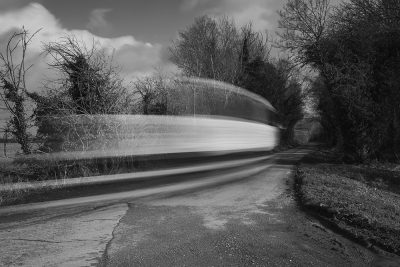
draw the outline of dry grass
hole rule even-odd
[[[9,205],[29,202],[29,198],[33,195],[37,195],[44,194],[50,191],[54,191],[55,190],[64,188],[62,182],[56,186],[51,187],[45,186],[43,188],[35,186],[32,182],[31,187],[27,187],[25,183],[22,188],[19,183],[9,184],[5,186],[1,184],[0,193],[0,206],[4,206]],[[42,183],[45,184],[45,181]]]
[[[304,164],[299,167],[296,175],[299,197],[302,205],[328,220],[339,228],[365,244],[372,245],[400,255],[400,172],[396,165],[391,168],[384,164],[362,165],[353,165],[321,163],[317,164],[317,159],[321,157],[321,161],[326,161],[326,158],[320,156],[325,153],[320,152],[310,156],[314,164]],[[326,155],[332,155],[328,151]]]
[[[51,161],[20,161],[11,159],[0,161],[0,206],[8,205],[18,203],[29,202],[29,198],[34,195],[43,194],[50,191],[64,188],[62,181],[67,178],[84,177],[103,175],[107,175],[135,171],[137,168],[137,164],[133,157],[114,157],[116,158],[96,159],[73,161],[59,161],[55,160]],[[47,180],[56,180],[61,182],[56,186],[37,186],[38,183],[45,185]],[[32,182],[32,187],[28,186]],[[23,187],[19,186],[24,183]]]

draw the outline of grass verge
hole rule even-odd
[[[320,150],[305,158],[296,173],[296,189],[302,206],[328,222],[342,232],[368,246],[372,246],[400,255],[400,170],[399,165],[391,164],[382,164],[356,165],[340,164],[337,156],[327,150]]]
[[[22,203],[29,202],[30,198],[40,196],[56,190],[61,190],[65,187],[63,181],[68,178],[85,177],[116,174],[135,171],[138,165],[133,157],[116,157],[114,158],[92,159],[77,161],[72,160],[68,161],[48,160],[30,160],[2,159],[0,162],[0,207],[3,206]],[[47,181],[54,180],[58,182],[56,186],[48,186]],[[38,182],[44,185],[38,187],[34,184]],[[25,182],[25,186],[20,184]]]

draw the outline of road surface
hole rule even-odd
[[[0,266],[24,265],[29,266],[243,266],[251,265],[266,266],[399,266],[399,259],[381,256],[332,232],[317,221],[299,210],[293,192],[293,164],[303,156],[306,150],[294,150],[274,155],[275,162],[258,174],[226,184],[222,184],[182,193],[177,191],[173,193],[111,203],[91,204],[54,208],[25,213],[0,219]]]

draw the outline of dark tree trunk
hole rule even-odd
[[[294,127],[297,121],[291,121],[293,122],[289,122],[289,123],[285,130],[282,131],[281,136],[281,143],[284,144],[293,144],[294,142]]]
[[[338,151],[342,151],[344,146],[344,142],[343,135],[341,128],[339,125],[335,125],[335,150]]]
[[[398,117],[398,110],[396,109],[394,110],[393,119],[393,150],[395,154],[396,156],[399,151],[400,153],[400,123]]]

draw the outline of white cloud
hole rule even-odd
[[[61,30],[61,26],[56,18],[46,9],[40,4],[36,3],[33,3],[23,8],[18,10],[12,10],[5,13],[0,14],[0,25],[3,25],[0,29],[0,35],[7,33],[12,30],[25,26],[25,28],[32,30],[37,30],[46,27],[42,34],[46,33],[46,37],[47,36]]]
[[[40,56],[43,48],[43,43],[53,42],[66,35],[74,35],[76,38],[89,46],[95,41],[96,45],[110,55],[114,53],[114,62],[122,68],[123,74],[130,78],[136,75],[142,75],[145,73],[149,73],[156,67],[165,64],[162,59],[161,50],[161,45],[142,42],[137,40],[132,36],[123,36],[115,38],[106,38],[97,36],[86,30],[69,30],[63,27],[56,17],[52,14],[43,6],[37,3],[33,3],[20,9],[7,11],[9,12],[0,13],[0,43],[4,43],[8,39],[11,32],[21,28],[23,26],[31,33],[39,29],[41,29],[35,37],[29,47],[27,62],[34,64],[34,68],[29,72],[28,82],[33,89],[40,87],[41,83],[45,77],[55,75],[48,71],[44,58]],[[107,12],[103,10],[102,15]]]
[[[232,16],[236,22],[240,25],[244,25],[250,22],[252,22],[252,23],[254,30],[264,32],[264,31],[273,29],[274,26],[268,19],[272,12],[269,9],[265,8],[261,8],[258,6],[250,6],[242,11],[240,11],[232,12]]]

